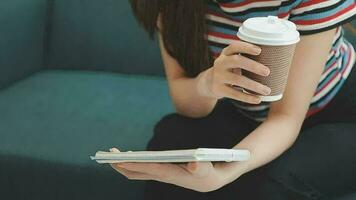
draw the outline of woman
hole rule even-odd
[[[231,148],[242,148],[251,150],[251,158],[248,162],[220,163],[197,163],[179,164],[129,163],[111,165],[119,172],[132,180],[147,180],[145,199],[275,199],[317,199],[356,192],[356,91],[352,86],[356,84],[355,55],[353,47],[343,36],[343,30],[341,26],[355,16],[356,8],[354,0],[281,0],[269,1],[231,0],[131,0],[133,10],[138,20],[151,35],[158,33],[161,51],[172,99],[177,112],[166,116],[155,126],[154,135],[148,146],[148,150],[184,149],[202,147]],[[230,86],[233,85],[266,95],[270,94],[270,88],[242,76],[239,71],[243,69],[265,76],[269,75],[269,69],[265,66],[238,54],[240,53],[257,55],[262,51],[258,46],[240,41],[235,35],[242,22],[249,17],[273,15],[293,21],[297,25],[302,37],[297,46],[283,99],[273,103],[261,103],[258,96],[246,94]]]

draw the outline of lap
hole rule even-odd
[[[227,102],[223,101],[218,103],[212,112],[207,116],[202,118],[196,119],[183,116],[176,113],[170,114],[162,118],[156,125],[154,129],[154,135],[147,146],[147,150],[162,150],[185,149],[204,147],[207,148],[231,148],[241,140],[249,133],[257,127],[258,123],[251,120],[243,116],[236,111],[235,107]],[[234,184],[231,184],[217,191],[206,193],[201,193],[178,187],[173,185],[152,181],[146,181],[145,198],[146,200],[157,199],[186,199],[205,200],[214,199],[225,200],[229,198],[233,192],[237,192]],[[246,188],[247,184],[242,184]]]
[[[356,191],[356,181],[352,178],[356,176],[356,146],[354,142],[356,138],[356,124],[336,122],[334,123],[320,123],[303,129],[300,134],[295,144],[280,157],[268,164],[243,176],[234,182],[217,191],[203,194],[174,186],[151,181],[147,182],[146,193],[146,200],[150,195],[154,199],[158,197],[182,198],[207,199],[217,199],[226,200],[236,196],[245,196],[259,193],[266,200],[269,195],[273,200],[290,198],[303,199],[314,199],[324,196],[335,195],[350,191]],[[220,102],[215,108],[212,113],[205,117],[197,119],[189,118],[175,113],[163,117],[155,127],[154,134],[147,147],[148,150],[184,149],[201,147],[230,148],[236,144],[259,125],[259,124],[239,114],[232,105],[226,102]]]
[[[301,132],[295,144],[281,156],[269,164],[263,167],[263,169],[270,180],[269,190],[273,190],[273,187],[284,187],[289,194],[304,199],[315,199],[325,196],[335,196],[350,192],[356,192],[356,182],[354,178],[356,175],[356,124],[352,123],[331,123],[329,124],[320,124],[312,127]],[[274,199],[278,199],[276,196]]]
[[[148,150],[159,150],[182,149],[204,147],[209,148],[231,148],[235,145],[249,133],[257,127],[258,123],[241,115],[237,112],[235,107],[228,102],[224,101],[220,101],[214,109],[208,116],[200,118],[191,118],[175,113],[170,114],[164,117],[155,125],[153,138],[150,141],[147,147]]]

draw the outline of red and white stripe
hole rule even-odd
[[[280,6],[282,2],[289,1],[287,0],[247,0],[240,3],[220,3],[220,5],[221,9],[227,12],[242,12],[247,10],[251,8],[260,8],[258,7],[264,8],[262,7]]]
[[[348,7],[336,13],[335,14],[324,18],[311,20],[295,20],[294,22],[297,26],[299,31],[300,30],[310,30],[319,29],[325,27],[331,26],[349,18],[356,14],[356,8],[355,4],[353,4]]]
[[[278,16],[279,18],[284,19],[289,19],[290,15],[290,11],[289,11],[285,13],[279,13]]]
[[[333,5],[341,1],[342,0],[312,0],[304,3],[302,3],[295,8],[293,9],[291,13],[294,15],[300,14],[304,12],[310,11],[316,9],[328,7]]]
[[[338,43],[340,44],[335,45],[336,40],[340,37],[342,31],[340,30],[343,28],[337,27],[335,35],[333,39],[333,47],[330,51],[328,55],[327,61],[328,59],[329,61],[332,57],[336,56],[334,57],[337,57],[335,49],[339,49],[342,42]],[[338,52],[339,54],[339,51]]]
[[[222,44],[229,45],[233,42],[239,40],[237,36],[236,35],[232,35],[223,33],[215,32],[210,31],[208,34],[208,40],[211,41]]]
[[[340,67],[342,63],[341,60],[342,59],[340,59],[336,61],[324,72],[323,73],[320,79],[319,83],[323,81],[325,78],[326,77],[335,69]]]
[[[212,21],[213,21],[229,25],[237,27],[240,27],[242,24],[242,22],[241,22],[227,18],[211,12],[209,12],[206,16],[206,18]]]
[[[340,36],[342,31],[342,28],[341,27],[337,27],[336,30],[336,32],[333,38],[333,45]]]
[[[335,73],[334,77],[331,78],[327,84],[326,82],[326,84],[320,91],[316,93],[312,99],[311,103],[313,103],[317,101],[324,96],[339,82],[341,78],[341,74],[338,72],[336,73]]]
[[[342,76],[345,80],[348,77],[356,61],[356,58],[355,51],[352,46],[353,45],[349,44],[349,48],[351,48],[352,49],[350,53],[350,57],[348,61],[347,65],[342,73]]]
[[[346,65],[344,71],[341,72],[337,72],[329,81],[321,90],[315,93],[313,98],[312,99],[311,103],[313,103],[317,101],[328,93],[341,79],[342,78],[346,79],[348,76],[355,62],[355,53],[352,47],[350,46],[347,48],[351,48],[350,55]],[[341,65],[341,60],[339,60],[337,68],[338,66],[338,69]]]

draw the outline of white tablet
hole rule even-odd
[[[229,162],[236,161],[244,161],[248,160],[250,156],[250,152],[248,150],[240,149],[229,149],[207,148],[197,148],[199,149],[178,150],[156,151],[146,151],[112,152],[108,152],[98,151],[95,156],[91,156],[91,159],[96,161],[99,163],[108,163],[131,162],[182,162],[205,161],[210,161],[214,162],[219,161]]]

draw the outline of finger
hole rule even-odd
[[[246,76],[235,74],[227,71],[224,74],[225,80],[224,78],[224,83],[242,87],[243,88],[259,93],[263,95],[269,95],[271,91],[272,90],[268,87],[258,82],[248,78]]]
[[[158,165],[151,163],[119,163],[121,164],[117,164],[121,167],[129,170],[132,171],[143,173],[147,173],[149,174],[155,171],[160,169]]]
[[[136,172],[131,171],[117,166],[117,164],[110,164],[112,168],[116,170],[118,172],[126,177],[131,180],[155,180],[155,177],[153,176],[142,173]]]
[[[222,85],[220,89],[220,91],[224,97],[230,98],[236,100],[252,104],[257,104],[261,103],[261,97],[258,96],[253,94],[247,94],[241,91],[239,91],[231,87],[226,85]]]
[[[232,56],[227,56],[223,61],[223,65],[227,68],[240,68],[253,73],[263,76],[268,76],[270,72],[270,69],[266,66],[260,63],[248,58],[241,55],[230,55]]]
[[[158,175],[163,172],[165,171],[169,171],[170,169],[170,168],[169,164],[153,163],[120,163],[119,166],[132,171],[144,173]]]
[[[208,175],[211,171],[213,168],[213,166],[211,162],[189,162],[186,167],[189,172],[196,177],[204,177]]]
[[[240,53],[244,53],[254,55],[259,55],[261,52],[261,48],[257,46],[246,42],[240,41],[235,41],[230,44],[230,45],[223,49],[222,54],[227,56]]]
[[[234,68],[230,70],[235,74],[242,75],[242,70],[239,68]]]
[[[198,166],[197,162],[190,162],[185,165],[186,168],[189,172],[194,173],[194,171],[196,171]]]
[[[181,178],[185,177],[190,174],[187,170],[182,167],[180,166],[182,165],[165,163],[164,164],[158,163],[122,163],[121,166],[122,167],[131,171],[133,171],[143,173],[154,176],[158,180],[166,182],[170,182],[178,177]]]
[[[111,147],[110,152],[121,152],[116,148],[112,148]]]

